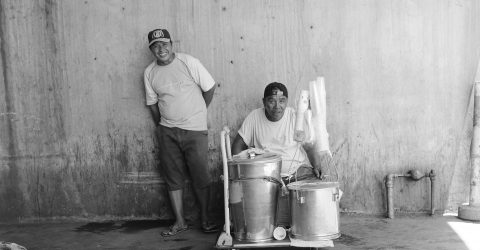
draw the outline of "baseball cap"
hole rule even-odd
[[[167,42],[171,42],[171,38],[169,32],[165,29],[156,29],[149,32],[148,35],[149,46],[151,46],[154,42],[158,41]]]
[[[272,82],[265,87],[264,94],[264,98],[273,95],[282,95],[288,98],[288,91],[286,87],[286,86],[281,83],[277,82]]]

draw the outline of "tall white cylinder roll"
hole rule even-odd
[[[309,102],[309,92],[306,90],[302,90],[301,93],[298,103],[297,108],[296,117],[295,130],[294,139],[297,141],[301,142],[305,140],[306,134],[305,136],[304,126],[305,112],[307,111]]]
[[[312,125],[314,129],[315,135],[315,142],[317,151],[322,152],[330,152],[329,146],[328,133],[326,127],[326,96],[324,79],[323,77],[319,77],[314,81],[309,82],[310,97],[310,101],[312,112]]]

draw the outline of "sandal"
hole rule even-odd
[[[220,228],[216,225],[212,223],[206,222],[208,223],[202,223],[202,227],[201,228],[204,233],[214,233],[220,231]]]
[[[186,225],[182,227],[175,224],[171,226],[170,226],[168,231],[165,231],[161,232],[161,236],[166,237],[170,237],[178,234],[182,232],[188,231],[190,229],[188,225]]]

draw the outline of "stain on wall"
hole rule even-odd
[[[279,1],[196,0],[128,1],[7,1],[0,1],[0,201],[0,221],[19,221],[65,217],[149,217],[172,218],[160,171],[153,134],[154,126],[144,102],[143,70],[153,59],[147,47],[146,33],[157,27],[168,28],[173,37],[174,48],[199,58],[217,81],[217,89],[209,111],[209,157],[212,172],[217,178],[221,173],[218,132],[227,125],[235,132],[247,114],[260,105],[264,86],[273,80],[285,83],[290,91],[290,106],[295,106],[297,94],[319,75],[326,79],[328,127],[333,157],[328,166],[330,174],[337,179],[345,193],[341,202],[342,210],[366,213],[382,213],[386,210],[384,178],[388,173],[404,173],[413,168],[426,172],[433,168],[438,174],[437,209],[454,209],[457,204],[468,200],[468,154],[471,114],[470,93],[480,53],[480,4],[475,1],[350,1],[283,0]],[[419,182],[399,180],[395,183],[395,202],[397,211],[420,212],[429,210],[429,182],[425,179]],[[195,202],[191,192],[187,192],[187,213],[190,218],[196,218]],[[221,183],[214,188],[212,206],[221,211]]]
[[[14,86],[10,76],[7,55],[9,51],[9,47],[6,41],[6,37],[9,30],[7,19],[6,7],[3,2],[0,5],[0,37],[1,41],[0,48],[1,77],[3,94],[0,98],[2,98],[1,115],[1,124],[2,131],[1,136],[2,146],[2,154],[9,156],[14,156],[18,152],[17,129],[14,123],[16,113],[14,104],[15,100],[15,95]],[[23,214],[25,207],[23,195],[19,187],[19,176],[18,165],[14,157],[8,157],[2,164],[0,183],[1,187],[0,192],[4,205],[0,210],[6,218],[14,218],[19,217]]]

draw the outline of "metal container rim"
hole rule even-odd
[[[304,191],[313,190],[317,190],[335,187],[339,187],[339,183],[337,182],[326,182],[318,180],[302,180],[304,181],[299,181],[288,184],[287,187],[290,190],[300,190]]]
[[[227,161],[228,165],[247,165],[263,163],[272,163],[281,162],[281,156],[277,154],[271,153],[268,153],[260,155],[259,156],[253,159],[244,158],[240,158],[234,159]]]

